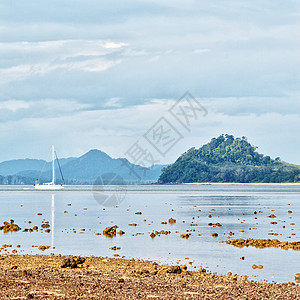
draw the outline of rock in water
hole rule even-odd
[[[117,225],[113,225],[115,226],[108,227],[103,230],[103,234],[106,236],[111,237],[116,236],[116,230],[118,227]]]
[[[5,232],[3,233],[12,232],[16,232],[22,229],[16,224],[14,224],[14,220],[10,220],[10,223],[5,221],[3,223],[4,225],[0,227],[0,230],[2,230]]]
[[[50,246],[44,246],[42,245],[38,247],[38,250],[44,251],[50,248]]]
[[[191,234],[184,233],[186,234],[181,234],[180,237],[183,238],[188,239],[190,235]]]

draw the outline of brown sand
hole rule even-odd
[[[186,271],[184,267],[174,266],[168,267],[149,262],[120,259],[109,259],[96,257],[81,259],[70,257],[39,255],[32,256],[28,255],[0,255],[0,299],[149,299],[153,298],[160,299],[300,299],[300,287],[293,284],[258,283],[236,275],[220,276],[207,272],[203,269],[195,272]],[[77,268],[61,267],[67,261],[76,261],[80,263]]]

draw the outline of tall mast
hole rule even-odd
[[[52,183],[55,184],[55,152],[54,145],[52,145]]]

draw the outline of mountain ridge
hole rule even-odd
[[[98,149],[92,149],[78,157],[63,158],[59,160],[63,173],[66,184],[93,184],[96,179],[103,174],[108,173],[114,173],[122,177],[126,183],[130,183],[139,182],[143,183],[148,182],[156,182],[160,174],[161,169],[166,165],[157,165],[147,168],[137,165],[131,164],[126,158],[113,158],[104,152]],[[52,162],[46,162],[45,160],[35,159],[16,159],[0,163],[0,184],[34,184],[37,177],[41,183],[51,180],[52,172]],[[56,162],[57,182],[61,184],[62,180],[59,176],[60,173]]]

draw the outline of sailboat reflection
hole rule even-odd
[[[51,247],[53,250],[54,244],[54,237],[55,221],[55,196],[53,193],[52,195],[51,212],[51,226],[52,230],[51,243]]]

